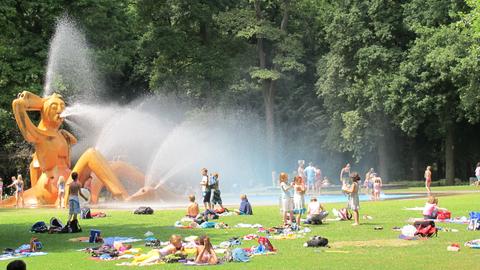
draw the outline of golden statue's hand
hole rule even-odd
[[[44,99],[28,91],[22,91],[24,92],[18,94],[16,100],[15,98],[14,103],[23,105],[26,110],[29,111],[40,111],[42,108],[45,101]]]

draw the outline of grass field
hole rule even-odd
[[[333,248],[327,249],[304,248],[303,244],[307,239],[285,240],[272,240],[273,245],[279,250],[276,255],[254,257],[249,263],[229,263],[213,267],[220,269],[407,269],[479,269],[480,250],[463,247],[463,243],[469,240],[480,238],[480,231],[466,231],[466,225],[448,224],[436,224],[441,227],[458,229],[459,232],[439,232],[438,237],[426,240],[411,241],[397,240],[399,232],[393,231],[392,227],[406,225],[408,217],[420,217],[420,212],[403,210],[404,207],[424,206],[425,199],[411,199],[361,203],[361,215],[371,215],[374,220],[363,220],[360,226],[352,227],[350,222],[333,221],[323,225],[310,227],[313,231],[306,236],[320,235],[329,239]],[[40,270],[73,269],[120,269],[128,267],[114,265],[120,261],[100,262],[89,260],[90,254],[76,251],[91,244],[67,242],[67,239],[79,236],[87,236],[90,229],[100,229],[104,236],[129,236],[141,238],[146,231],[152,231],[158,239],[166,241],[171,234],[179,234],[183,236],[208,234],[212,239],[213,245],[235,236],[241,236],[251,233],[255,233],[257,229],[205,229],[187,230],[174,228],[172,224],[184,214],[184,210],[167,210],[157,211],[151,216],[132,215],[131,211],[107,210],[108,218],[80,221],[85,233],[75,234],[38,235],[49,255],[24,259],[30,269]],[[48,209],[28,209],[22,210],[0,209],[0,246],[2,250],[7,247],[15,248],[23,243],[27,243],[32,236],[28,229],[35,222],[41,220],[47,221],[53,216],[66,219],[66,210]],[[259,223],[267,227],[279,225],[281,221],[278,208],[265,206],[254,207],[254,216],[242,216],[222,217],[221,221],[233,225],[240,223]],[[454,216],[462,216],[473,210],[480,211],[480,193],[440,197],[439,206],[449,208]],[[178,264],[166,264],[146,267],[149,269],[176,269],[191,268]],[[452,243],[458,243],[462,246],[460,252],[450,252],[445,249]],[[257,245],[255,241],[243,241],[242,247]],[[344,207],[340,204],[327,204],[328,209]],[[4,269],[8,262],[0,261],[0,269]],[[373,230],[377,226],[383,226],[385,230]],[[134,247],[143,247],[142,243],[138,242]],[[151,249],[144,247],[144,252]]]

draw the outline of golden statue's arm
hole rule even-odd
[[[27,91],[24,91],[12,102],[13,112],[18,126],[25,140],[31,143],[35,143],[39,141],[44,135],[42,131],[33,124],[26,111],[40,111],[42,108],[44,100],[41,98]]]

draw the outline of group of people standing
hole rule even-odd
[[[14,192],[16,200],[16,205],[15,203],[16,208],[20,207],[24,207],[24,204],[23,193],[25,189],[24,185],[25,185],[23,178],[21,174],[18,174],[16,177],[14,176],[11,177],[12,182],[10,185],[6,186],[6,188],[10,188],[14,187],[15,188],[15,192]],[[3,180],[4,179],[0,178],[0,202],[3,198],[4,186]]]
[[[224,208],[222,203],[221,194],[219,187],[219,173],[214,173],[209,175],[208,170],[209,169],[203,168],[201,171],[202,178],[200,183],[202,192],[203,202],[206,210],[213,210],[213,209],[217,203],[222,209]]]
[[[312,162],[309,162],[308,166],[305,169],[305,162],[304,160],[300,160],[299,159],[298,164],[297,173],[296,171],[297,176],[301,177],[305,183],[306,188],[306,192],[320,192],[321,188],[325,183],[326,179],[322,179],[322,173],[320,169],[320,168],[314,166]]]

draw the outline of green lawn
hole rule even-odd
[[[404,226],[409,217],[420,217],[420,212],[402,210],[406,207],[423,206],[425,199],[397,200],[375,202],[366,202],[361,204],[361,215],[369,214],[374,220],[362,220],[363,224],[357,227],[352,227],[350,222],[331,222],[320,226],[310,227],[314,230],[307,236],[320,235],[327,238],[334,247],[327,249],[303,248],[303,244],[306,239],[288,240],[272,240],[273,245],[279,250],[276,255],[254,257],[249,263],[230,263],[214,267],[220,269],[402,269],[477,269],[480,261],[480,251],[463,247],[463,243],[469,240],[480,238],[480,232],[466,231],[466,225],[446,224],[437,224],[445,227],[458,229],[460,232],[439,232],[439,237],[423,241],[391,241],[397,239],[399,233],[390,229],[395,226]],[[75,234],[37,235],[44,244],[44,249],[49,255],[25,259],[29,269],[91,269],[95,267],[103,269],[122,269],[114,265],[120,261],[106,262],[97,262],[88,259],[90,255],[75,250],[89,246],[89,244],[67,242],[69,238],[88,234],[89,229],[101,229],[104,236],[130,236],[142,238],[146,231],[154,232],[155,236],[165,241],[173,233],[184,236],[208,234],[215,244],[234,236],[241,236],[251,233],[256,233],[256,229],[230,229],[226,230],[208,229],[187,230],[176,229],[171,225],[185,212],[178,210],[156,211],[153,216],[136,216],[129,211],[109,210],[107,219],[80,220],[85,233]],[[0,209],[0,249],[8,247],[17,248],[20,244],[28,242],[32,235],[28,230],[35,221],[43,220],[48,221],[53,215],[65,219],[66,211],[54,209],[30,209],[24,210]],[[225,217],[221,220],[232,225],[239,223],[259,223],[265,226],[273,226],[281,223],[278,207],[254,207],[255,216],[239,216]],[[480,211],[480,194],[474,194],[440,197],[439,205],[450,209],[454,216],[467,215],[470,210]],[[178,269],[186,267],[177,263],[147,267],[147,269]],[[447,252],[446,247],[454,242],[462,244],[461,252]],[[365,241],[369,246],[353,246],[343,241]],[[243,241],[243,247],[255,245],[254,241]],[[341,204],[326,204],[329,210],[334,207],[339,208]],[[377,226],[384,226],[384,231],[373,230]],[[4,269],[7,262],[1,261],[0,269]],[[378,240],[376,247],[371,240]],[[396,246],[400,243],[411,246]],[[140,247],[142,243],[134,245]]]

